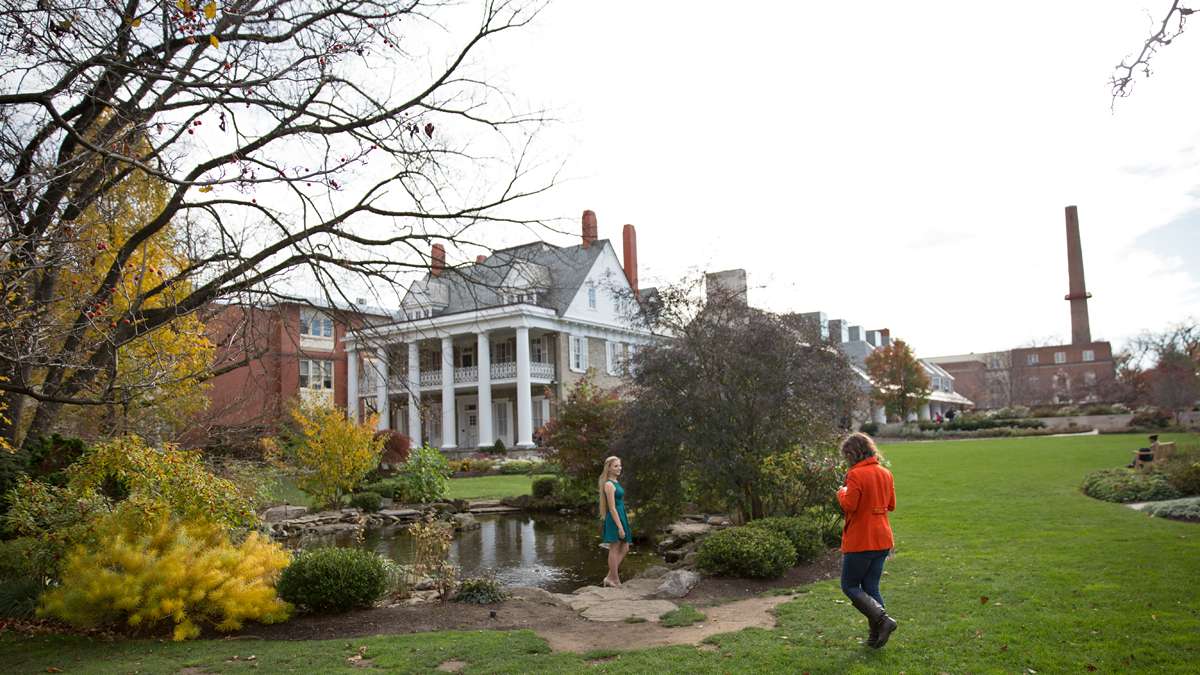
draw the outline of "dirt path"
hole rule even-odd
[[[774,607],[791,600],[792,596],[774,596],[740,600],[721,605],[708,607],[703,610],[707,617],[704,622],[687,627],[667,628],[655,623],[623,624],[599,624],[585,620],[569,622],[552,627],[536,629],[537,634],[547,640],[552,650],[583,653],[599,649],[612,649],[627,650],[666,645],[697,644],[711,635],[732,632],[751,627],[771,628],[775,626]]]

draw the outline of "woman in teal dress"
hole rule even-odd
[[[632,537],[624,503],[624,490],[618,481],[622,471],[621,459],[613,456],[606,459],[598,482],[600,515],[603,520],[602,545],[608,548],[608,556],[609,572],[603,581],[604,586],[620,586],[619,567],[629,550]]]

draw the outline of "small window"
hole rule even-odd
[[[1062,351],[1058,351],[1054,353],[1054,362],[1057,364],[1061,364],[1066,362],[1066,353]]]
[[[1095,385],[1096,381],[1096,373],[1089,371],[1085,372],[1083,377],[1085,385],[1090,386]]]
[[[548,350],[545,335],[531,340],[531,362],[544,363],[548,362]]]
[[[588,308],[593,310],[597,309],[597,292],[595,287],[590,284],[587,290],[588,296]]]
[[[588,368],[588,343],[586,337],[576,336],[570,336],[570,369],[576,372],[586,372]]]
[[[1027,365],[1035,365],[1039,363],[1039,355],[1035,353],[1027,354]]]
[[[300,375],[300,388],[304,389],[327,390],[333,390],[333,362],[329,360],[320,360],[300,359],[299,363]]]
[[[492,343],[492,348],[491,352],[494,363],[512,363],[515,359],[513,345],[509,341],[505,340]]]
[[[300,334],[304,336],[333,338],[333,322],[331,318],[318,312],[307,310],[302,310],[300,314]]]
[[[1085,362],[1091,362],[1095,360],[1095,355],[1093,350],[1083,350],[1082,355],[1082,360]]]

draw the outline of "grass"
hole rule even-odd
[[[897,539],[896,556],[887,563],[881,592],[900,626],[885,650],[863,648],[866,623],[845,601],[835,579],[814,583],[808,592],[778,607],[776,629],[751,629],[707,638],[715,651],[680,645],[625,652],[605,662],[589,662],[584,655],[550,652],[546,643],[530,631],[437,633],[303,642],[216,640],[176,644],[145,640],[112,642],[88,638],[0,634],[0,659],[8,672],[119,672],[174,673],[186,667],[213,673],[255,669],[265,672],[351,672],[358,670],[347,660],[365,646],[369,665],[392,672],[428,672],[450,658],[465,661],[467,673],[809,672],[814,673],[1040,672],[1193,672],[1200,659],[1200,587],[1195,582],[1200,549],[1200,525],[1161,519],[1081,495],[1079,485],[1088,471],[1125,463],[1141,436],[1104,436],[927,442],[884,446],[897,480],[898,508],[892,520]],[[637,631],[639,627],[598,623],[596,630]]]
[[[660,624],[665,627],[671,628],[678,627],[685,627],[702,622],[708,617],[690,605],[683,604],[674,610],[667,612],[660,616]]]
[[[527,495],[531,493],[532,478],[527,475],[490,475],[477,477],[451,479],[448,485],[446,497],[452,499],[493,499],[510,496]]]

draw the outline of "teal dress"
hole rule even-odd
[[[632,538],[624,503],[624,490],[620,483],[614,480],[608,480],[615,486],[614,497],[615,507],[620,519],[625,535],[623,539],[618,536],[618,528],[612,517],[611,510],[606,509],[603,527],[602,538],[603,543],[615,543],[619,541],[630,542]]]

